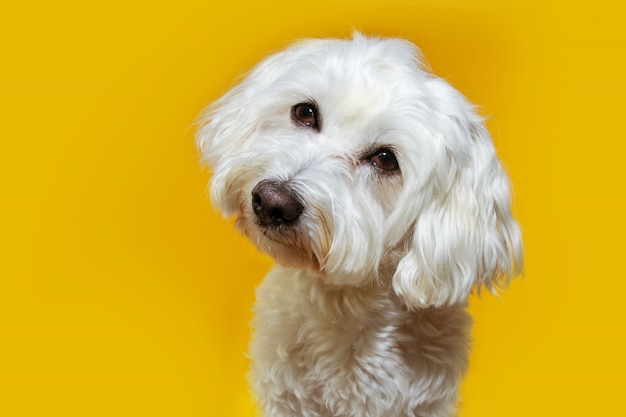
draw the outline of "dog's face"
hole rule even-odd
[[[331,285],[360,285],[388,279],[409,307],[439,306],[464,301],[476,283],[493,289],[496,282],[517,274],[523,258],[519,229],[511,216],[508,180],[496,158],[492,142],[482,122],[468,102],[446,82],[421,69],[416,48],[406,41],[372,39],[356,35],[353,40],[313,40],[300,43],[261,62],[244,80],[206,111],[197,138],[204,159],[214,172],[211,184],[213,202],[227,216],[236,215],[238,225],[257,247],[283,265],[313,269]]]

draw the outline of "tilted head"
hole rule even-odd
[[[213,172],[211,183],[212,200],[225,216],[237,216],[238,226],[260,250],[272,256],[279,264],[313,269],[331,285],[362,285],[391,280],[395,292],[412,308],[445,305],[464,301],[475,285],[493,290],[520,272],[523,255],[520,231],[511,214],[509,182],[495,154],[492,141],[481,119],[466,99],[446,82],[424,70],[416,47],[405,40],[368,38],[357,34],[352,40],[306,40],[263,60],[247,77],[202,114],[196,140],[203,157]]]

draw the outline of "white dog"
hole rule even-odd
[[[463,96],[443,80],[424,70],[417,47],[404,40],[371,38],[356,34],[352,40],[306,40],[264,60],[239,84],[202,114],[197,139],[204,161],[212,168],[212,200],[225,216],[237,216],[237,225],[259,249],[278,263],[259,287],[251,351],[253,384],[265,416],[347,417],[450,416],[454,414],[461,379],[468,365],[471,319],[465,309],[473,287],[496,291],[521,271],[523,252],[519,228],[511,214],[509,184],[482,120]]]

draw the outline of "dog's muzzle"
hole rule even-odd
[[[274,181],[270,180],[265,180],[258,183],[252,191],[252,208],[257,217],[259,224],[264,227],[276,227],[289,224],[297,220],[303,211],[303,207],[297,194],[292,190],[288,186],[285,182]]]

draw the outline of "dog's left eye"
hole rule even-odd
[[[319,129],[318,112],[316,106],[310,103],[300,103],[292,107],[292,119],[296,122],[300,123],[306,127],[310,127],[315,129]]]
[[[374,154],[371,155],[369,159],[374,166],[385,171],[389,172],[398,170],[399,166],[396,158],[393,152],[390,149],[385,148],[377,150]]]

